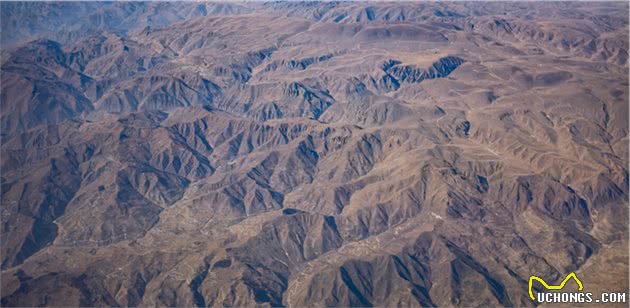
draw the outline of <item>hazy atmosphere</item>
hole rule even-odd
[[[569,280],[567,290],[593,293],[593,302],[604,292],[622,292],[628,303],[628,111],[628,2],[9,2],[1,1],[0,131],[1,219],[1,306],[195,306],[236,307],[273,306],[301,307],[394,306],[516,307],[540,305],[530,294],[549,292],[532,275],[557,286],[572,272],[584,289]]]

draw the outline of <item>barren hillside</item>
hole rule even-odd
[[[556,284],[574,270],[589,292],[628,291],[628,3],[617,2],[579,3],[563,2],[439,2],[435,3],[279,2],[218,3],[168,2],[1,2],[0,132],[2,306],[533,306],[526,285],[531,274]]]

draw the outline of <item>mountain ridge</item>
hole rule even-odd
[[[628,5],[623,3],[393,3],[315,2],[225,3],[2,3],[1,128],[2,286],[2,306],[535,306],[528,295],[527,278],[533,274],[552,284],[575,271],[589,292],[628,290],[628,192]]]

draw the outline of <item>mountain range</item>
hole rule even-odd
[[[534,274],[552,284],[574,271],[589,292],[628,291],[628,2],[605,2],[13,2],[0,2],[1,23],[0,126],[2,306],[535,306],[528,295],[527,280]]]

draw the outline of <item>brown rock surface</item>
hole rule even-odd
[[[2,18],[1,109],[1,306],[533,306],[526,289],[530,274],[557,284],[570,271],[578,273],[588,292],[628,291],[628,3],[497,3],[362,3],[348,2],[192,3],[0,2]]]

